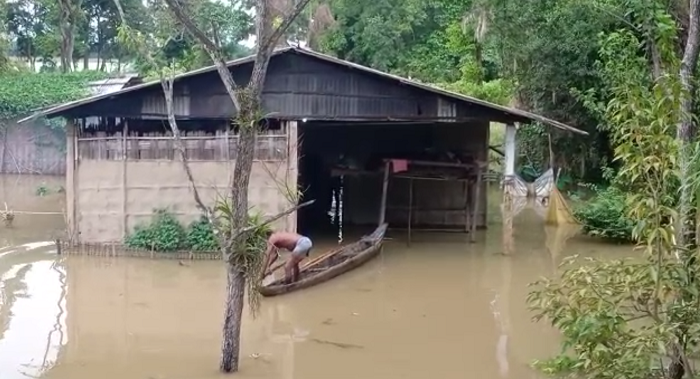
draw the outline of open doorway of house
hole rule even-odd
[[[415,228],[466,231],[469,196],[470,171],[459,167],[445,167],[451,164],[464,166],[477,159],[485,161],[488,153],[488,124],[469,125],[453,123],[371,123],[308,122],[299,124],[299,185],[303,192],[303,201],[315,199],[316,203],[297,212],[297,227],[300,233],[314,237],[336,236],[350,240],[377,227],[380,218],[384,168],[387,160],[402,161],[408,166],[401,172],[393,172],[389,182],[386,220],[392,228],[406,228],[409,224]],[[479,195],[484,204],[478,222],[485,224],[485,203],[486,193],[485,188]]]

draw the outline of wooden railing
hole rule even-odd
[[[78,157],[82,160],[122,160],[126,156],[126,160],[176,160],[180,158],[175,145],[175,141],[172,136],[161,133],[153,133],[149,135],[136,136],[130,135],[125,137],[120,133],[107,136],[102,134],[82,136],[77,139]],[[183,133],[181,139],[189,161],[228,161],[236,159],[238,136],[222,133],[215,135],[195,132],[193,133]],[[256,140],[255,151],[255,160],[280,161],[286,160],[288,154],[287,135],[269,134],[267,135],[259,135]]]

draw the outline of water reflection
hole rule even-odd
[[[54,252],[45,250],[37,252],[32,250],[41,250],[45,243],[23,245],[12,251],[4,251],[0,259],[0,267],[4,273],[0,277],[0,290],[2,294],[0,308],[1,327],[0,332],[0,377],[9,379],[40,376],[54,365],[58,361],[60,348],[67,342],[63,332],[65,328],[65,308],[66,304],[65,271],[59,262],[54,260]]]

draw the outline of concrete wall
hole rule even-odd
[[[154,208],[167,208],[185,223],[195,220],[202,214],[197,208],[181,162],[169,161],[128,161],[126,167],[126,186],[123,179],[124,166],[122,162],[114,161],[83,161],[78,164],[77,208],[79,212],[78,221],[81,242],[121,241],[124,235],[124,224],[129,233],[138,224],[148,222],[152,217]],[[249,193],[249,203],[268,216],[284,211],[290,206],[275,182],[284,179],[285,170],[279,170],[280,175],[270,176],[263,166],[263,162],[254,162]],[[218,195],[225,195],[233,168],[233,162],[190,162],[190,166],[202,200],[208,205],[213,205]],[[284,218],[276,226],[287,228]]]

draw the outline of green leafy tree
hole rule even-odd
[[[634,223],[633,235],[642,254],[641,259],[616,261],[590,259],[586,262],[567,261],[558,279],[540,280],[528,299],[538,318],[545,318],[564,335],[563,354],[550,360],[536,363],[539,367],[552,374],[566,373],[595,378],[658,378],[681,379],[687,374],[692,377],[691,359],[700,351],[700,291],[698,251],[689,251],[677,244],[675,238],[679,189],[682,177],[680,167],[680,144],[674,132],[682,114],[683,85],[679,74],[680,62],[675,44],[677,34],[673,19],[666,11],[655,14],[653,34],[659,60],[653,65],[639,49],[646,37],[626,28],[604,36],[600,52],[600,76],[608,81],[609,99],[600,110],[615,147],[615,158],[620,166],[617,179],[627,184],[629,192],[626,203],[628,216]],[[698,180],[692,180],[692,194],[697,192]]]

